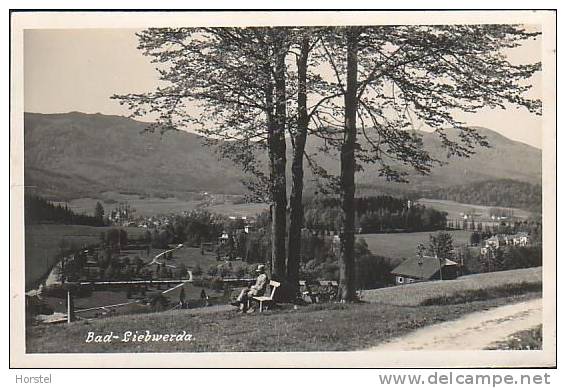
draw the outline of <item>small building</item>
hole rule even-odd
[[[452,260],[446,259],[441,260],[435,257],[427,256],[423,256],[422,259],[418,257],[409,258],[391,271],[392,274],[395,275],[395,283],[398,285],[406,284],[423,281],[436,280],[441,280],[440,272],[441,264],[442,262],[442,280],[450,280],[458,278],[458,264]]]
[[[518,246],[528,246],[530,243],[530,237],[528,233],[522,232],[520,232],[516,234],[512,236],[511,236],[513,240],[513,245]]]
[[[530,243],[530,237],[528,233],[522,232],[512,235],[499,235],[493,236],[485,240],[483,246],[480,250],[481,255],[486,255],[492,249],[498,249],[505,245],[514,246],[528,246]]]
[[[508,245],[509,240],[507,236],[503,235],[497,235],[489,238],[485,240],[485,248],[489,248],[489,247],[497,249],[501,247],[501,246]]]

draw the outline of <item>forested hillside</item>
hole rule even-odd
[[[540,184],[533,184],[507,179],[499,179],[453,186],[440,189],[428,190],[421,193],[423,197],[448,200],[464,203],[490,206],[509,207],[514,207],[536,212],[540,212],[542,204],[542,188]]]

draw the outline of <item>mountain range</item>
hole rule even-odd
[[[220,160],[212,149],[203,145],[203,138],[196,134],[183,131],[170,131],[163,135],[144,131],[148,124],[125,117],[73,112],[58,114],[24,113],[25,185],[40,194],[50,198],[67,199],[93,195],[105,191],[133,192],[146,194],[167,193],[171,194],[206,191],[221,194],[243,194],[247,191],[241,182],[245,175],[229,160]],[[409,187],[432,189],[496,179],[508,179],[535,184],[541,184],[542,166],[542,153],[540,149],[507,138],[495,131],[485,128],[475,128],[488,139],[490,148],[480,148],[469,158],[451,158],[448,164],[437,168],[428,177],[411,173]],[[360,186],[376,191],[393,187],[408,187],[404,185],[387,183],[369,166],[357,175],[357,182]],[[433,155],[442,158],[446,152],[435,134],[422,132],[424,145]],[[318,153],[317,162],[331,172],[337,172],[339,167],[339,156]],[[315,152],[323,141],[311,136],[307,143],[307,152]],[[307,190],[312,189],[312,174],[306,172]]]

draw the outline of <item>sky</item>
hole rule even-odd
[[[26,112],[45,113],[62,113],[74,111],[126,116],[130,113],[116,101],[109,98],[114,94],[139,93],[153,90],[159,82],[154,66],[137,48],[136,30],[128,29],[56,29],[49,30],[40,29],[24,31],[24,108]],[[457,116],[471,125],[487,127],[498,132],[507,137],[540,148],[542,143],[542,121],[540,116],[536,116],[523,109],[510,108],[503,110],[483,109],[477,113]],[[539,61],[541,56],[540,40],[528,42],[525,46],[507,53],[511,61],[519,63]],[[527,96],[540,99],[542,92],[542,78],[539,73],[532,80],[533,87]]]

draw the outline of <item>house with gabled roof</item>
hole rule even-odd
[[[442,280],[450,280],[458,277],[459,264],[449,259],[438,259],[437,257],[427,256],[415,257],[407,259],[390,272],[395,276],[395,283],[398,285],[424,281],[444,279]]]
[[[513,240],[513,245],[518,246],[528,246],[530,243],[530,237],[528,233],[524,232],[519,232],[512,236],[511,236]]]

